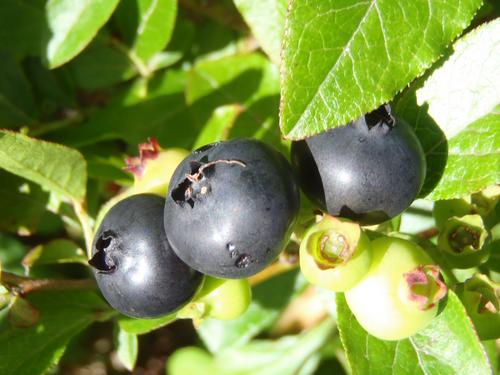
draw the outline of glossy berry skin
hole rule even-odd
[[[248,139],[236,139],[205,146],[195,151],[179,165],[172,178],[166,200],[164,221],[166,233],[172,247],[178,256],[191,267],[207,275],[222,278],[246,278],[262,270],[276,258],[288,241],[291,228],[297,216],[299,208],[299,193],[291,167],[285,157],[264,142]]]
[[[202,275],[190,268],[177,257],[169,245],[164,231],[163,220],[164,198],[151,194],[137,194],[124,199],[111,208],[104,218],[95,236],[92,249],[93,257],[89,262],[93,268],[99,288],[110,305],[125,315],[141,318],[152,318],[168,314],[178,309],[191,300],[202,283]]]
[[[392,116],[387,105],[347,125],[292,144],[292,162],[298,173],[302,189],[310,199],[331,215],[348,218],[363,224],[378,224],[396,216],[406,209],[417,196],[424,182],[426,167],[424,152],[412,129],[405,122]]]

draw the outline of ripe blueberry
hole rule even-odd
[[[349,124],[292,144],[292,162],[297,169],[302,187],[307,196],[314,202],[334,216],[346,217],[364,224],[378,224],[399,214],[407,208],[416,197],[420,190],[424,181],[426,166],[423,150],[413,131],[406,123],[392,115],[389,106],[385,106]]]
[[[89,262],[93,268],[97,283],[106,300],[117,310],[126,315],[143,318],[150,318],[167,314],[178,309],[191,300],[202,281],[202,275],[191,269],[176,256],[168,243],[163,224],[163,212],[165,200],[161,197],[150,194],[137,194],[122,200],[109,210],[96,233],[92,249],[93,257]]]
[[[243,278],[251,276],[261,270],[276,258],[286,243],[299,209],[299,194],[290,165],[281,154],[269,146],[259,141],[247,139],[236,139],[205,146],[195,151],[179,165],[172,178],[166,200],[164,221],[166,233],[172,247],[178,256],[191,267],[205,274],[222,278]]]

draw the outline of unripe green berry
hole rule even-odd
[[[300,264],[301,270],[308,281],[312,284],[338,292],[347,290],[354,286],[368,271],[371,261],[370,242],[357,223],[343,221],[326,214],[321,221],[313,225],[306,233],[300,245]]]
[[[490,280],[484,275],[480,274],[476,274],[465,282],[457,287],[456,292],[462,301],[466,309],[468,314],[472,321],[481,340],[494,340],[500,338],[500,284],[494,282]]]
[[[198,302],[204,303],[206,307],[206,316],[209,317],[222,320],[231,320],[237,318],[245,312],[250,304],[252,295],[250,285],[247,279],[237,279],[223,280],[207,276],[205,282],[206,289],[213,289],[208,294],[200,298]]]
[[[487,261],[489,256],[489,249],[483,246],[488,235],[480,215],[467,215],[462,217],[452,217],[447,220],[439,234],[438,245],[452,267],[467,269],[481,264]]]
[[[367,275],[355,286],[345,293],[347,303],[360,324],[369,334],[384,340],[401,340],[414,334],[428,325],[436,315],[438,310],[438,302],[445,296],[447,289],[444,283],[440,280],[438,268],[422,248],[412,242],[397,238],[383,237],[372,241],[371,245],[373,253],[372,265]]]

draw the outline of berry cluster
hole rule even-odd
[[[406,337],[427,324],[437,311],[437,303],[446,289],[439,278],[439,271],[419,247],[405,240],[384,237],[371,242],[358,224],[378,224],[399,214],[407,208],[418,194],[425,176],[425,158],[421,147],[411,128],[393,116],[387,105],[347,125],[292,144],[291,152],[292,166],[283,155],[265,143],[248,139],[236,139],[207,145],[196,150],[182,160],[171,176],[165,198],[151,193],[165,192],[158,178],[162,163],[156,161],[154,190],[137,178],[144,190],[136,188],[133,194],[118,202],[108,211],[95,235],[91,263],[100,289],[108,302],[122,313],[135,317],[156,317],[176,311],[190,301],[204,301],[229,293],[234,301],[237,292],[245,296],[229,314],[216,302],[212,316],[229,319],[241,314],[249,303],[249,287],[238,280],[228,284],[220,279],[245,279],[261,271],[276,259],[289,240],[300,209],[300,196],[296,177],[307,196],[325,212],[322,220],[309,228],[302,239],[300,250],[300,269],[311,283],[336,291],[345,291],[348,304],[362,325],[372,334],[387,339]],[[148,169],[142,157],[134,159],[133,170],[139,178]],[[366,303],[373,307],[371,315],[366,316]],[[387,314],[388,308],[396,306],[392,314]],[[350,222],[333,216],[355,220]]]

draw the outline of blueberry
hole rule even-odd
[[[176,254],[191,267],[205,274],[222,278],[242,278],[251,276],[261,270],[276,258],[287,242],[291,228],[299,211],[299,193],[291,167],[285,157],[269,146],[259,141],[247,139],[235,139],[228,141],[211,144],[196,150],[179,165],[172,178],[166,200],[164,222],[167,236]]]
[[[392,115],[390,107],[387,105],[349,124],[292,144],[292,162],[298,173],[302,189],[310,199],[333,216],[338,216],[352,219],[364,224],[377,224],[396,216],[406,209],[418,195],[425,177],[426,166],[424,153],[420,144],[413,131],[408,124]]]
[[[165,200],[161,197],[151,194],[137,194],[124,199],[111,208],[103,220],[95,236],[92,249],[93,257],[89,262],[93,268],[97,283],[106,300],[117,310],[126,315],[134,317],[147,318],[162,316],[178,309],[191,300],[202,281],[202,275],[190,268],[177,257],[168,243],[163,224],[163,212]]]

